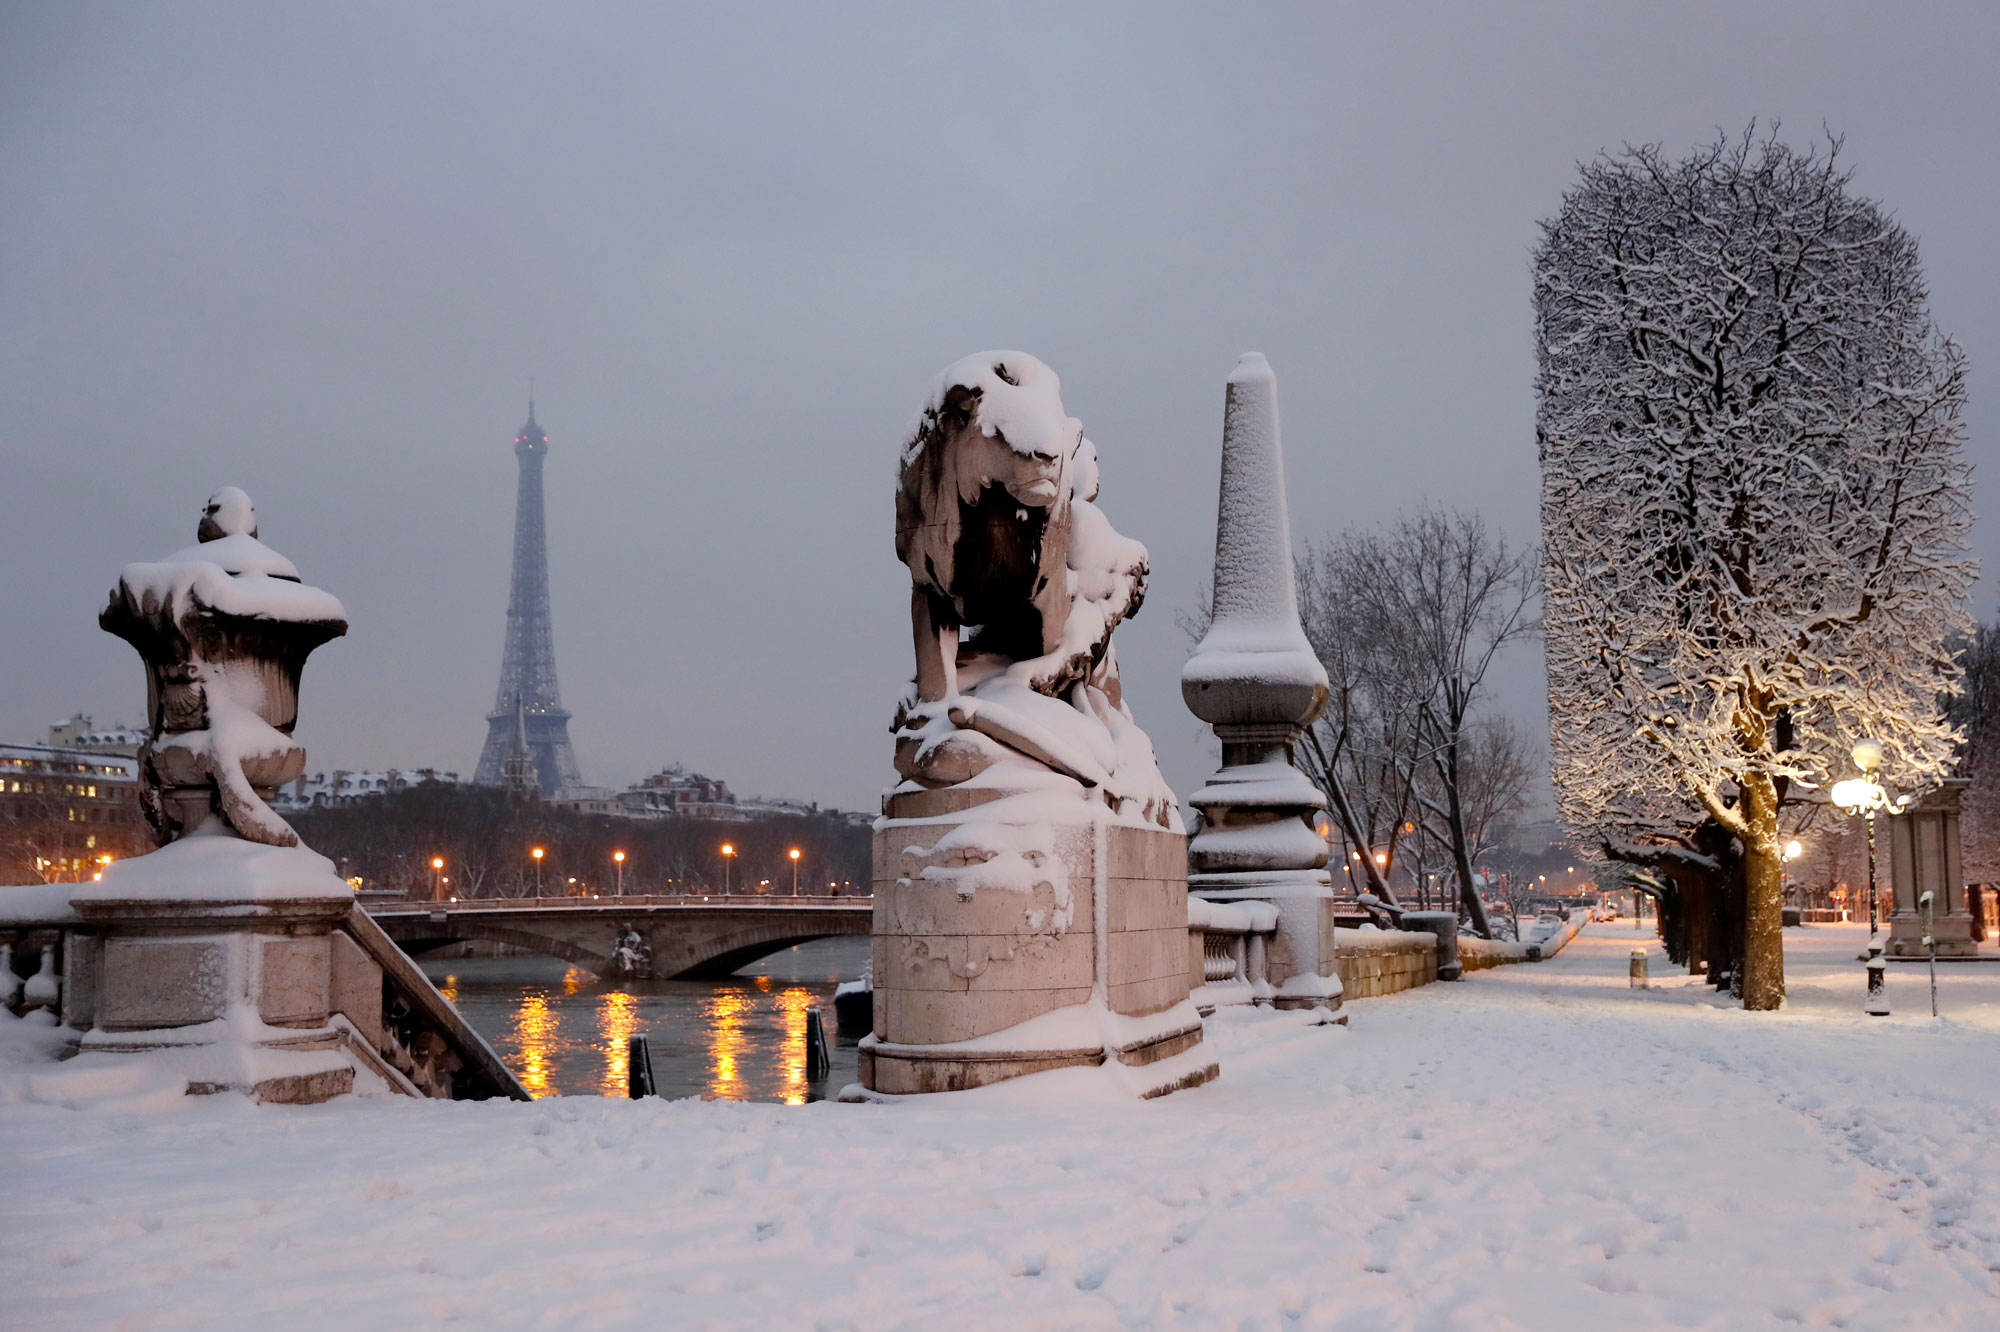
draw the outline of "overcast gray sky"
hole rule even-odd
[[[1536,514],[1528,253],[1579,159],[1624,141],[1692,142],[1775,115],[1800,139],[1838,129],[1865,192],[1885,200],[1920,238],[1938,320],[1970,354],[1972,454],[1984,484],[2000,415],[1998,6],[1873,4],[982,6],[8,5],[0,6],[0,739],[30,741],[68,711],[139,721],[145,697],[137,657],[94,623],[120,565],[184,545],[212,488],[238,483],[256,498],[266,539],[347,604],[353,629],[308,666],[300,732],[314,767],[473,767],[497,680],[527,376],[552,442],[546,483],[558,665],[585,778],[616,785],[677,759],[750,790],[868,808],[891,777],[888,718],[909,666],[906,577],[891,549],[894,452],[940,367],[973,350],[1019,347],[1048,361],[1102,456],[1106,513],[1153,552],[1153,595],[1119,639],[1128,697],[1183,792],[1211,763],[1175,682],[1187,646],[1174,622],[1209,573],[1224,376],[1244,349],[1265,351],[1279,373],[1295,537],[1301,539],[1430,499],[1480,509],[1521,540]],[[1501,702],[1542,725],[1538,655],[1509,663]],[[2000,567],[1995,523],[1980,521],[1978,553]]]

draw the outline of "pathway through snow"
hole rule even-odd
[[[1224,1073],[1217,1085],[1146,1104],[1058,1098],[1063,1075],[958,1101],[889,1107],[584,1100],[452,1105],[373,1100],[297,1109],[202,1098],[161,1113],[0,1104],[0,1279],[9,1325],[41,1329],[413,1326],[456,1321],[493,1328],[832,1328],[1314,1327],[1437,1330],[1833,1327],[1990,1329],[2000,1326],[2000,1174],[1990,1126],[2000,1081],[2000,965],[1959,966],[1944,973],[1945,1022],[1930,1022],[1921,967],[1891,969],[1897,1018],[1862,1019],[1858,929],[1788,931],[1795,1005],[1776,1017],[1741,1014],[1677,975],[1649,993],[1624,988],[1630,929],[1597,925],[1551,963],[1477,973],[1464,983],[1351,1004],[1352,1030],[1304,1029],[1284,1015],[1235,1013],[1210,1026]]]

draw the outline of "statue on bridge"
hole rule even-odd
[[[1098,452],[1063,408],[1057,375],[1034,356],[1010,351],[975,354],[946,367],[900,455],[895,551],[909,571],[916,674],[894,720],[896,785],[886,795],[875,839],[875,1025],[861,1052],[862,1096],[959,1089],[1078,1063],[1115,1066],[1139,1096],[1197,1084],[1215,1072],[1200,1050],[1201,1020],[1189,1002],[1185,839],[1177,804],[1122,696],[1112,631],[1143,603],[1148,565],[1146,547],[1117,533],[1099,508]]]

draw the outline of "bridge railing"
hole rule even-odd
[[[508,898],[476,898],[441,901],[415,898],[380,899],[362,902],[371,915],[444,911],[453,913],[470,912],[539,911],[575,909],[621,909],[667,907],[825,908],[830,907],[872,908],[873,895],[857,894],[830,895],[750,894],[715,894],[573,895]]]

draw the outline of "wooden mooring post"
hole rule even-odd
[[[816,1082],[825,1079],[830,1071],[830,1058],[821,1013],[817,1007],[808,1008],[805,1037],[806,1051],[807,1080]]]
[[[631,1100],[656,1095],[656,1090],[647,1037],[641,1033],[628,1037],[628,1095]]]

